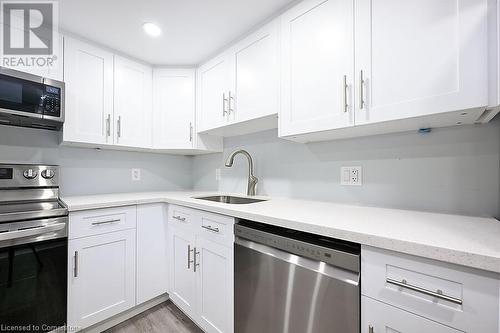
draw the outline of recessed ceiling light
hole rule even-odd
[[[161,30],[159,26],[153,23],[149,22],[143,24],[143,28],[145,32],[149,35],[153,37],[157,37],[157,36],[161,35]]]

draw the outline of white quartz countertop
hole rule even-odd
[[[192,198],[216,193],[187,192],[144,192],[97,195],[66,197],[62,198],[70,212],[74,211],[160,202],[182,205],[207,211],[313,233],[376,247],[485,270],[500,273],[500,222],[493,218],[486,218],[360,206],[282,198],[265,198],[269,201],[241,205],[220,203]]]

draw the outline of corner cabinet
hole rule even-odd
[[[161,204],[146,204],[137,206],[137,259],[136,266],[137,270],[136,275],[136,282],[137,304],[143,303],[166,293],[168,286],[168,247],[167,218],[167,205]]]
[[[65,91],[65,121],[63,131],[63,142],[76,142],[86,144],[113,144],[113,126],[112,122],[113,112],[113,54],[91,45],[66,36],[64,40],[64,50],[65,56],[64,69]]]
[[[153,94],[154,98],[153,113],[153,149],[188,149],[193,147],[195,136],[194,130],[195,108],[195,69],[163,69],[154,69],[153,76]]]
[[[169,294],[174,303],[180,308],[202,328],[206,333],[231,333],[234,329],[233,280],[234,276],[233,267],[233,232],[234,218],[178,206],[170,205],[169,210],[170,277]]]
[[[76,330],[86,329],[96,324],[94,328],[114,316],[150,301],[154,303],[167,293],[168,281],[167,247],[168,242],[166,213],[168,207],[164,204],[149,204],[145,205],[117,207],[71,212],[69,216],[68,269],[68,325]]]
[[[157,68],[119,56],[99,47],[68,37],[65,41],[64,79],[66,84],[65,113],[65,121],[62,137],[62,144],[96,148],[147,151],[187,155],[191,155],[222,151],[222,138],[205,134],[199,135],[196,129],[196,68]],[[209,80],[208,88],[212,88],[213,82]]]
[[[151,148],[152,140],[152,67],[138,63],[115,55],[114,64],[114,124],[116,127],[116,137],[115,141],[117,145],[144,148]]]

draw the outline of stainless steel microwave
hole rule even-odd
[[[62,82],[6,68],[0,67],[0,124],[15,126],[29,127],[52,130],[59,130],[64,122],[64,83]]]

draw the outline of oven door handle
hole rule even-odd
[[[58,231],[64,229],[67,223],[63,222],[61,223],[57,223],[21,230],[12,231],[0,233],[0,241],[16,239],[20,238],[36,236]]]

